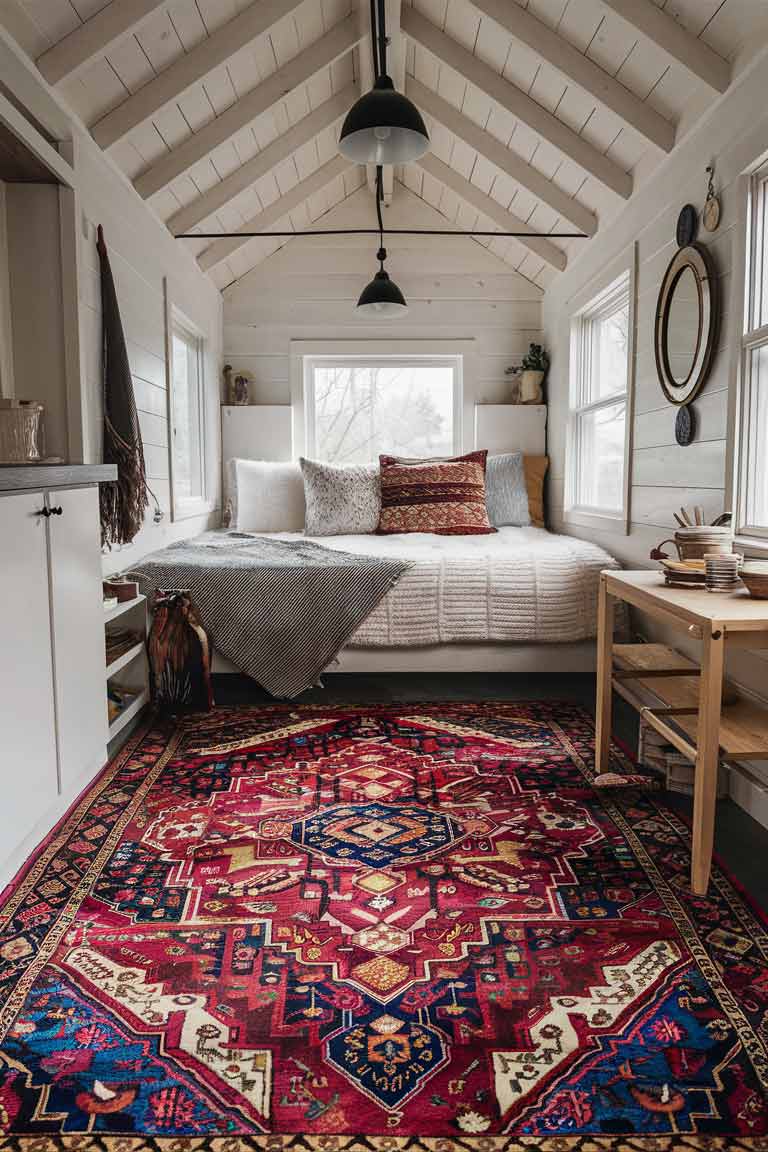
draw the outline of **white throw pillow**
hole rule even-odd
[[[335,465],[309,460],[302,457],[299,461],[303,475],[306,510],[306,535],[314,536],[373,534],[378,526],[381,502],[380,471],[378,465]]]
[[[299,463],[283,463],[237,459],[234,463],[237,494],[237,513],[236,526],[239,531],[252,532],[297,532],[303,530],[305,517],[304,487]]]
[[[525,475],[523,452],[513,452],[488,457],[486,469],[486,505],[491,524],[495,526],[529,526],[531,521]]]

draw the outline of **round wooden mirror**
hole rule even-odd
[[[663,279],[658,298],[655,325],[655,357],[660,384],[668,400],[675,405],[687,404],[695,397],[707,378],[714,348],[717,320],[713,267],[707,250],[699,245],[690,245],[679,250],[670,262]]]

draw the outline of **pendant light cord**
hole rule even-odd
[[[384,246],[384,226],[382,212],[383,190],[383,170],[381,164],[376,167],[376,191],[375,193],[380,245],[377,257],[380,263],[381,271],[384,271],[384,262],[387,256],[386,250]]]
[[[385,0],[378,0],[378,35],[379,47],[380,75],[387,75],[387,41],[385,21]]]
[[[374,82],[378,79],[381,73],[379,51],[379,38],[377,32],[377,23],[376,6],[377,0],[370,0],[371,38],[373,73]]]

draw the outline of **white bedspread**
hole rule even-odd
[[[620,566],[608,553],[592,543],[538,529],[505,527],[492,535],[454,537],[418,534],[384,536],[360,535],[311,538],[318,543],[339,550],[407,559],[415,562],[352,636],[349,647],[410,647],[439,644],[496,642],[509,643],[567,643],[590,639],[596,635],[599,571]],[[281,538],[296,539],[296,534],[279,534]]]

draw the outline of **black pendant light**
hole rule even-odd
[[[384,262],[387,257],[387,251],[383,244],[383,223],[381,207],[383,196],[382,168],[378,166],[376,174],[376,198],[380,245],[377,255],[381,268],[363,291],[359,299],[356,310],[358,316],[375,319],[393,319],[406,313],[408,306],[403,294],[384,269]]]
[[[376,15],[376,0],[371,0],[371,31],[374,72],[374,88],[354,104],[347,115],[341,131],[339,149],[344,156],[356,163],[381,165],[406,163],[422,156],[429,150],[429,136],[421,115],[413,103],[395,89],[391,78],[387,75],[385,15],[385,0],[378,0],[378,22]]]

